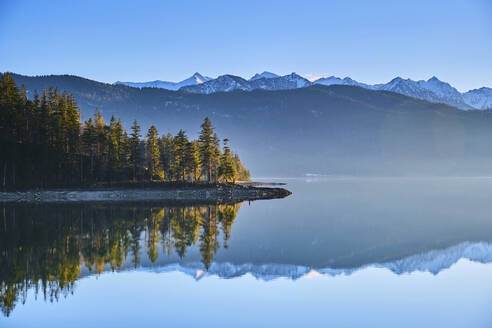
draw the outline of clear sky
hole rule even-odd
[[[39,1],[0,0],[0,71],[11,71],[28,75],[53,74],[74,74],[105,82],[123,81],[182,80],[196,71],[212,77],[228,73],[250,78],[254,73],[266,70],[281,74],[295,72],[308,77],[336,75],[341,77],[349,76],[362,82],[371,83],[386,82],[396,76],[415,79],[426,79],[434,75],[463,91],[484,86],[492,87],[492,0],[440,1],[287,1],[110,1]]]

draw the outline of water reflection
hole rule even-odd
[[[289,187],[294,193],[291,197],[280,200],[255,202],[252,206],[237,204],[183,204],[159,203],[23,205],[19,204],[0,205],[0,305],[5,315],[9,315],[16,305],[26,301],[26,297],[36,293],[50,302],[74,292],[75,280],[106,271],[134,270],[160,272],[178,271],[197,279],[212,275],[222,278],[232,278],[249,274],[262,281],[283,277],[295,279],[303,276],[322,275],[326,276],[347,275],[369,267],[383,268],[397,274],[426,271],[436,275],[463,258],[482,263],[492,262],[492,204],[490,195],[492,180],[464,179],[342,179],[323,182],[289,182]],[[98,289],[89,296],[96,297],[109,287],[91,280]],[[215,289],[219,295],[228,287],[223,280]],[[170,274],[160,277],[163,283],[177,278]],[[124,301],[116,298],[111,300],[116,306]],[[109,278],[117,282],[120,273]],[[134,282],[121,283],[126,288]],[[76,296],[84,293],[79,289]]]
[[[198,244],[203,266],[208,269],[219,247],[227,247],[231,228],[241,204],[175,206],[122,204],[114,205],[96,205],[80,204],[78,205],[7,205],[2,207],[2,223],[0,227],[0,306],[4,315],[8,316],[19,301],[24,303],[29,289],[35,289],[37,294],[40,290],[45,299],[51,301],[58,300],[60,296],[72,293],[75,282],[83,272],[100,273],[106,268],[113,270],[121,270],[125,262],[129,262],[135,267],[139,267],[143,250],[150,262],[155,262],[159,256],[159,248],[170,257],[177,255],[180,259],[185,256],[189,247]]]
[[[386,269],[398,275],[416,272],[429,272],[435,276],[444,270],[448,269],[462,259],[466,259],[474,262],[483,263],[492,263],[492,243],[484,242],[471,243],[465,242],[454,246],[444,249],[432,250],[427,252],[406,257],[393,261],[372,263],[355,267],[314,267],[302,265],[286,264],[258,264],[252,263],[236,264],[229,262],[213,262],[206,272],[202,270],[202,266],[198,263],[187,263],[183,265],[171,264],[156,268],[142,268],[145,270],[150,270],[154,272],[162,272],[179,271],[189,275],[198,280],[206,276],[216,276],[227,279],[238,277],[249,274],[260,280],[267,281],[282,277],[295,280],[305,276],[319,276],[324,275],[328,276],[349,275],[370,268],[379,268]]]

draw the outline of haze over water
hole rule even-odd
[[[0,247],[2,252],[1,286],[17,286],[18,297],[7,318],[5,302],[0,322],[1,327],[62,327],[142,325],[241,327],[301,326],[305,325],[407,327],[433,326],[454,327],[489,327],[492,323],[492,225],[491,178],[365,178],[331,177],[329,178],[281,179],[294,194],[284,199],[220,205],[156,203],[137,204],[7,205],[2,208]],[[33,282],[39,279],[37,298]],[[47,287],[46,301],[43,292],[43,278]]]

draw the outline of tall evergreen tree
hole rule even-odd
[[[193,181],[198,181],[200,177],[201,173],[201,168],[199,148],[197,141],[192,141],[187,143],[186,152],[186,156],[185,160],[186,164],[186,171],[190,176]]]
[[[141,137],[140,133],[141,129],[137,121],[135,119],[132,126],[132,131],[129,143],[130,147],[130,164],[132,172],[132,179],[135,181],[137,178],[137,173],[141,164],[140,141],[140,137]]]
[[[174,180],[180,181],[184,181],[186,172],[186,154],[188,139],[184,131],[180,129],[178,133],[175,137],[173,141],[173,158],[171,166],[172,175]]]
[[[217,134],[215,132],[212,138],[214,147],[214,155],[211,168],[212,181],[217,182],[219,178],[219,168],[221,160],[222,152],[221,154],[220,143],[220,139],[219,139]]]
[[[165,176],[166,180],[172,180],[171,164],[173,159],[174,139],[173,135],[171,133],[167,133],[167,135],[162,135],[160,146],[161,162]]]
[[[164,176],[161,165],[159,144],[158,131],[156,127],[153,125],[148,129],[147,140],[147,157],[148,165],[149,177],[151,181],[155,179],[162,180]]]
[[[82,138],[82,150],[85,156],[89,157],[89,163],[88,167],[89,167],[88,173],[86,176],[86,180],[88,176],[92,181],[95,177],[95,151],[96,135],[95,128],[91,117],[84,124]]]
[[[201,130],[198,141],[199,145],[200,155],[200,161],[202,166],[202,170],[204,175],[209,183],[214,178],[214,174],[218,163],[218,141],[211,122],[207,116],[201,126]]]
[[[219,170],[219,174],[221,178],[226,182],[234,182],[237,177],[236,165],[235,165],[233,157],[229,146],[228,145],[228,140],[227,138],[223,140],[224,146],[223,145],[224,151],[221,158]]]
[[[236,167],[237,175],[237,179],[241,181],[249,181],[250,179],[250,173],[248,169],[246,169],[246,168],[241,161],[238,154],[237,153],[233,155],[233,160]]]

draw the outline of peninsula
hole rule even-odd
[[[0,80],[0,123],[0,202],[20,201],[27,202],[112,201],[172,201],[176,200],[203,201],[238,201],[285,197],[291,193],[283,188],[268,188],[237,184],[236,181],[250,181],[250,173],[242,163],[237,152],[232,151],[227,138],[220,140],[208,116],[204,118],[197,140],[190,140],[184,130],[180,129],[176,135],[161,135],[153,124],[142,139],[140,124],[135,119],[128,134],[121,121],[112,116],[108,125],[97,109],[94,116],[83,122],[74,96],[54,88],[47,89],[29,96],[24,86],[19,88],[9,73],[4,73]]]

